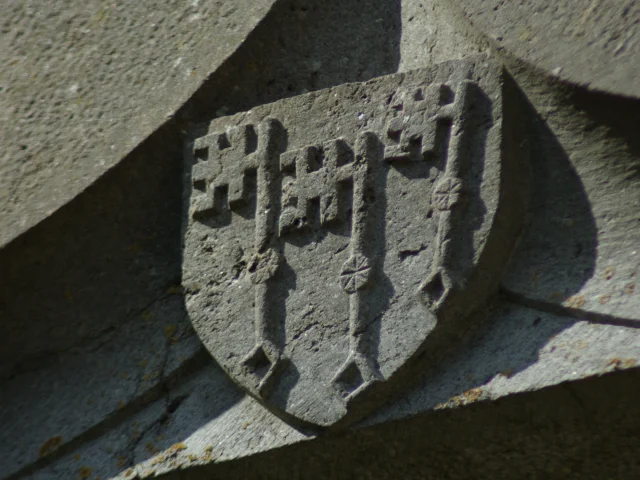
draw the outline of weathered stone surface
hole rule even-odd
[[[259,104],[311,90],[484,51],[506,65],[521,90],[518,105],[525,127],[533,174],[532,216],[500,288],[511,303],[502,304],[460,342],[452,342],[449,354],[426,371],[422,384],[346,432],[316,437],[298,432],[234,386],[213,362],[186,379],[186,374],[210,356],[184,328],[184,302],[179,295],[179,170],[175,149],[180,143],[178,130],[163,129],[148,139],[144,154],[137,150],[82,195],[0,253],[0,315],[3,327],[0,374],[13,376],[0,385],[0,412],[4,410],[0,473],[2,478],[109,478],[121,471],[121,478],[260,478],[529,478],[638,478],[638,424],[638,295],[625,279],[635,273],[635,263],[625,260],[639,234],[637,216],[638,103],[627,98],[597,93],[548,78],[549,69],[495,40],[462,15],[450,15],[452,2],[406,0],[402,1],[279,1],[245,44],[194,99],[189,109],[195,119],[247,110]],[[148,372],[135,367],[146,345],[157,350],[150,356],[149,369],[167,355],[166,378],[137,384]],[[171,324],[186,337],[168,346],[164,328]],[[558,48],[585,56],[591,47],[559,42]],[[84,404],[87,386],[105,397],[95,405]],[[561,15],[549,21],[549,30],[566,21]]]
[[[187,147],[194,153],[186,190],[191,193],[185,237],[184,282],[190,292],[185,303],[195,327],[208,349],[236,381],[268,406],[308,424],[328,426],[340,421],[348,411],[370,408],[371,398],[383,398],[400,385],[387,381],[410,360],[434,361],[465,329],[462,320],[485,303],[495,289],[524,217],[527,177],[517,148],[518,142],[503,115],[501,70],[482,57],[474,60],[445,63],[429,70],[385,78],[362,85],[348,85],[261,107],[233,117],[216,120]]]
[[[459,9],[465,20],[469,22],[497,47],[559,78],[595,89],[625,95],[640,96],[640,24],[640,5],[635,0],[577,0],[545,1],[531,0],[516,2],[506,2],[499,0],[463,0],[459,2],[434,1],[441,9]]]
[[[638,277],[640,270],[640,141],[636,129],[640,122],[640,101],[604,95],[589,95],[573,88],[562,91],[563,101],[549,105],[550,92],[531,90],[529,97],[539,108],[539,117],[530,116],[531,128],[534,135],[547,140],[532,145],[532,156],[539,160],[532,163],[534,197],[532,201],[531,223],[524,235],[503,283],[505,289],[540,306],[565,307],[583,316],[591,315],[594,319],[640,324],[640,296],[638,292]]]
[[[557,385],[573,399],[566,412],[573,411],[604,421],[601,402],[589,388],[581,395],[581,383],[592,377],[626,371],[632,379],[633,367],[640,364],[640,330],[632,328],[597,324],[569,317],[550,314],[506,302],[498,305],[489,322],[449,355],[448,361],[430,369],[423,380],[404,397],[383,408],[370,418],[358,424],[350,435],[356,442],[368,437],[367,431],[408,417],[410,423],[422,418],[437,418],[442,415],[452,420],[476,408],[489,409],[502,418],[508,397],[520,397],[530,412],[546,404],[531,392]],[[322,436],[305,435],[267,411],[251,397],[244,397],[217,366],[211,363],[167,390],[166,396],[113,425],[100,438],[88,440],[33,475],[37,479],[73,478],[82,466],[90,468],[95,476],[109,477],[121,472],[117,479],[145,478],[164,473],[176,476],[170,478],[208,478],[197,466],[208,466],[208,476],[220,474],[236,464],[232,460],[256,461],[254,454],[270,451],[261,461],[266,463],[282,447],[287,447],[284,451],[295,452],[301,442],[322,442]],[[434,442],[446,433],[435,426],[425,426],[420,436],[413,436],[414,441]],[[623,414],[631,433],[637,410],[617,411],[613,408],[606,410],[616,418]],[[512,427],[530,422],[531,418],[520,413],[511,415]],[[619,391],[616,402],[631,406],[632,392]],[[486,424],[486,433],[489,443],[504,438]],[[525,455],[525,445],[511,445],[513,455]],[[539,460],[531,459],[521,465],[534,469],[540,467]],[[545,427],[557,432],[563,422],[558,420]],[[297,457],[290,452],[290,468],[297,469]],[[329,436],[328,443],[339,441],[340,436]],[[454,460],[441,458],[443,468]],[[558,407],[557,400],[548,404],[552,411]],[[311,458],[319,447],[309,447]],[[505,442],[511,433],[503,432]],[[447,455],[455,457],[455,449]],[[616,437],[613,442],[623,441]]]
[[[525,232],[503,283],[505,289],[530,305],[566,312],[600,321],[636,322],[640,320],[640,298],[637,294],[638,254],[640,187],[638,176],[640,144],[636,127],[640,122],[639,100],[614,95],[592,92],[581,87],[545,80],[536,62],[514,50],[486,40],[487,25],[456,14],[450,3],[433,1],[416,4],[411,1],[403,4],[403,12],[410,16],[408,23],[411,36],[406,46],[401,45],[404,68],[420,68],[430,59],[418,56],[419,32],[437,29],[444,34],[444,39],[430,40],[425,45],[432,56],[463,56],[473,48],[486,50],[505,64],[516,80],[527,105],[523,118],[526,124],[533,176],[531,222]],[[570,56],[569,63],[591,58],[592,44],[580,46],[579,36],[564,42],[555,42],[557,54]],[[572,19],[571,15],[558,14],[549,19],[551,4],[536,2],[539,18],[548,18],[549,31],[562,31],[564,23]],[[597,22],[625,7],[622,3],[607,11],[603,4],[592,2],[588,20]],[[533,4],[526,2],[515,5],[502,5],[494,11],[495,17],[492,21],[497,25],[508,10],[530,8]],[[638,58],[637,43],[632,38],[635,26],[626,32],[630,35],[625,55]],[[563,3],[558,8],[581,8],[581,2]],[[639,63],[632,60],[617,67],[634,69]],[[616,92],[616,82],[596,87]],[[521,28],[522,23],[502,22],[503,27]],[[591,61],[595,69],[607,64]],[[596,13],[603,16],[597,21],[592,18]],[[618,80],[624,80],[624,75],[619,72]]]
[[[339,479],[367,478],[386,479],[404,479],[445,478],[454,480],[536,478],[600,480],[614,473],[620,478],[634,479],[639,471],[636,450],[640,425],[640,411],[637,406],[638,375],[637,371],[608,375],[568,385],[561,385],[526,395],[518,395],[493,403],[482,403],[468,408],[422,415],[354,431],[342,436],[331,436],[235,461],[212,463],[204,467],[184,466],[160,477],[164,480],[196,480],[212,478],[239,479],[280,479],[284,478]],[[145,471],[141,470],[128,478],[145,478]]]
[[[24,371],[31,371],[56,361],[57,356],[110,334],[122,324],[129,322],[179,283],[180,257],[181,172],[182,167],[180,135],[163,127],[153,139],[144,142],[134,155],[114,167],[69,204],[0,250],[0,314],[4,333],[0,338],[0,378],[10,377]],[[177,305],[175,315],[179,317],[185,310]]]
[[[431,65],[453,59],[461,59],[467,56],[477,54],[483,50],[473,42],[465,41],[464,35],[459,31],[448,8],[442,8],[438,0],[400,0],[402,22],[402,33],[399,48],[400,60],[397,71],[406,71]]]
[[[0,455],[2,459],[2,478],[39,463],[47,462],[51,456],[73,449],[89,434],[110,427],[110,420],[127,417],[140,406],[156,398],[165,396],[164,391],[180,371],[195,361],[202,348],[185,315],[176,318],[177,305],[183,303],[180,295],[168,295],[130,319],[129,323],[117,330],[109,330],[96,339],[56,357],[46,366],[21,374],[3,383],[0,392],[0,422],[4,427],[0,432]]]
[[[50,1],[6,1],[2,7],[0,106],[2,113],[0,140],[0,245],[4,244],[50,214],[83,190],[165,122],[191,95],[196,89],[241,43],[272,6],[274,0],[249,1],[197,0],[186,2],[105,3],[98,1],[51,2]]]
[[[631,369],[640,364],[640,330],[633,328],[593,324],[589,322],[542,312],[506,302],[498,306],[491,320],[448,357],[448,361],[429,370],[418,386],[401,399],[390,404],[368,419],[357,425],[355,430],[362,433],[353,438],[366,437],[366,428],[405,418],[415,419],[426,412],[455,411],[451,418],[461,414],[460,407],[494,401],[519,393],[530,392],[567,382],[574,382],[612,372]],[[256,414],[254,402],[246,399],[215,420],[207,416],[206,426],[189,437],[175,436],[164,440],[167,446],[179,439],[186,446],[172,466],[171,456],[161,454],[137,466],[134,471],[144,479],[144,473],[175,471],[175,478],[200,478],[196,468],[192,477],[180,475],[177,470],[185,465],[209,464],[213,469],[207,472],[215,475],[217,467],[224,471],[226,461],[256,454],[265,448],[277,448],[310,439],[266,413]],[[213,439],[226,438],[212,443],[211,458],[202,458],[203,446]],[[422,433],[431,443],[443,433],[439,430],[429,429]],[[201,384],[192,394],[198,396],[200,391],[206,391]],[[516,423],[529,421],[521,417],[513,418]],[[199,376],[204,382],[209,373],[202,372]],[[189,461],[189,455],[194,455],[196,459]],[[207,415],[205,408],[200,415]]]

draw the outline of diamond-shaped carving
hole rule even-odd
[[[280,360],[267,352],[269,351],[260,344],[255,346],[252,350],[243,360],[243,364],[250,375],[254,378],[255,384],[255,390],[262,396],[267,395],[267,389],[272,381]]]
[[[433,272],[420,287],[420,293],[423,303],[431,310],[435,312],[442,304],[450,289],[446,284],[445,277],[444,279],[442,270],[438,270]]]
[[[366,384],[361,371],[354,360],[352,360],[345,363],[337,373],[332,382],[337,390],[343,398],[347,399],[354,395],[358,390],[360,388]]]

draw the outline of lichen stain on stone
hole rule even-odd
[[[580,295],[569,296],[564,302],[564,305],[569,308],[576,309],[583,307],[586,303],[584,297]]]
[[[168,448],[165,452],[165,454],[170,456],[173,455],[175,456],[179,452],[187,449],[187,447],[184,443],[180,442],[175,444]]]
[[[93,470],[89,467],[83,466],[78,469],[78,478],[81,480],[85,480],[89,479],[91,475]]]
[[[607,367],[613,367],[614,370],[623,370],[631,368],[635,366],[637,362],[637,360],[633,358],[620,359],[620,358],[615,357],[611,359],[607,362]]]
[[[600,304],[604,305],[605,304],[609,303],[612,297],[610,294],[604,294],[600,296],[598,300]]]
[[[174,325],[166,325],[164,329],[164,335],[166,340],[171,340],[177,329],[178,328]]]
[[[45,441],[41,446],[39,450],[39,457],[42,458],[52,453],[59,448],[62,443],[62,436],[54,436]]]
[[[602,276],[605,280],[609,280],[612,279],[615,273],[615,269],[612,267],[607,267],[603,270],[602,275]]]
[[[439,410],[447,408],[455,408],[470,404],[480,400],[484,392],[482,388],[476,387],[468,390],[459,395],[452,397],[445,402],[436,404],[433,410]]]

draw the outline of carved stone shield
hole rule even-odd
[[[283,418],[322,427],[348,422],[369,411],[457,343],[476,313],[480,312],[496,289],[524,214],[523,186],[513,135],[503,104],[503,73],[484,58],[442,64],[431,69],[385,77],[363,84],[350,84],[289,99],[229,117],[217,119],[195,131],[187,145],[186,192],[183,271],[187,309],[197,333],[216,360],[239,385]]]

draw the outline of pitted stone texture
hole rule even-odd
[[[291,420],[326,426],[340,421],[349,409],[367,411],[366,396],[383,398],[395,389],[383,383],[411,358],[425,351],[425,363],[435,360],[464,329],[451,326],[482,305],[494,290],[523,217],[526,172],[521,172],[516,137],[502,108],[503,78],[498,67],[481,57],[462,62],[450,62],[425,70],[327,90],[268,105],[228,118],[218,119],[196,134],[197,140],[186,148],[193,152],[194,178],[188,166],[186,218],[183,281],[199,285],[198,291],[187,297],[187,310],[203,342],[219,362],[244,388]],[[271,250],[281,253],[283,263],[263,284],[251,282],[253,258]],[[247,153],[244,141],[229,142],[232,132],[250,125],[257,133],[256,145]],[[431,204],[435,185],[440,180],[451,187],[440,210]],[[339,281],[352,257],[354,281]],[[241,163],[232,163],[238,152],[245,152]],[[500,211],[499,197],[511,205]],[[239,177],[232,183],[229,176],[232,171]]]
[[[459,15],[481,32],[498,48],[561,79],[591,88],[613,93],[640,97],[640,5],[635,0],[578,0],[544,1],[531,0],[516,2],[507,2],[500,0],[463,0],[459,2],[436,0],[436,4],[442,9],[460,9]]]
[[[241,1],[210,0],[134,2],[68,1],[63,3],[43,1],[18,0],[4,2],[2,9],[0,122],[2,129],[0,136],[0,245],[4,244],[48,215],[79,193],[133,149],[182,105],[208,75],[234,51],[269,10],[275,0]]]
[[[476,54],[482,50],[478,46],[466,38],[452,19],[449,10],[441,7],[439,0],[401,0],[402,34],[399,47],[400,53],[400,61],[398,67],[399,72],[420,68],[447,60],[459,59]]]

